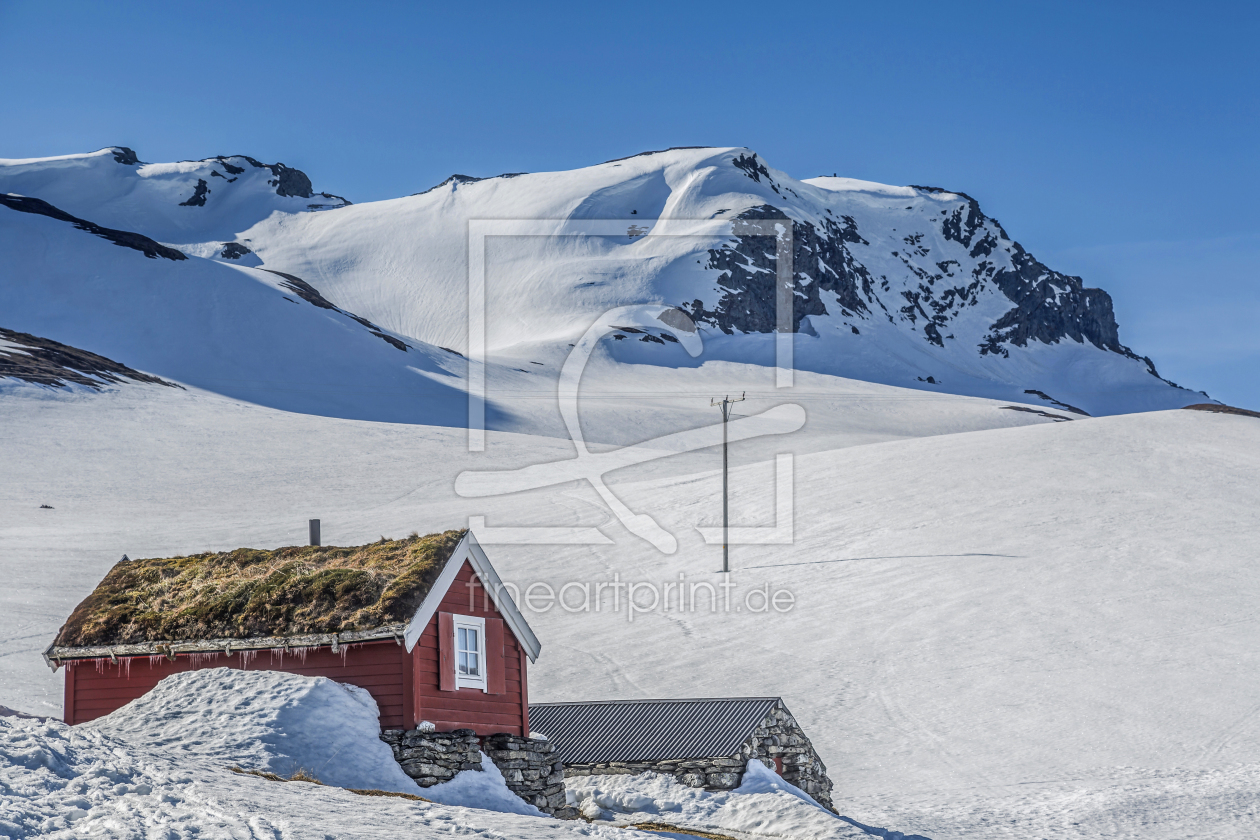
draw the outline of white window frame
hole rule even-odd
[[[487,672],[488,664],[486,653],[485,619],[477,617],[453,614],[452,665],[455,671],[456,688],[480,688],[483,692],[488,690]],[[477,652],[480,666],[478,676],[461,675],[459,671],[459,654],[460,650],[458,645],[459,633],[460,628],[471,629],[477,631],[478,648]]]

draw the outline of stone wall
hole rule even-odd
[[[421,787],[427,787],[452,779],[459,772],[466,770],[482,771],[479,737],[470,729],[459,729],[449,732],[427,732],[417,729],[408,731],[388,730],[382,733],[381,739],[391,746],[395,759],[406,773]]]
[[[739,749],[731,755],[680,759],[669,759],[647,762],[614,762],[581,765],[564,764],[564,773],[566,777],[611,774],[633,774],[653,772],[674,776],[679,783],[693,787],[715,790],[729,790],[740,786],[749,760],[759,760],[772,770],[777,757],[782,764],[782,777],[811,796],[822,805],[834,811],[831,795],[833,784],[826,773],[826,768],[807,737],[785,706],[780,701],[753,731]]]
[[[776,756],[782,761],[782,778],[808,794],[830,810],[835,810],[831,798],[833,783],[827,775],[826,768],[808,738],[781,701],[754,731],[742,749],[752,758],[760,759],[773,769]]]
[[[406,774],[424,788],[449,780],[462,771],[483,771],[482,750],[491,759],[502,774],[509,789],[545,813],[564,819],[577,818],[576,810],[566,805],[563,766],[549,741],[506,734],[489,735],[482,742],[472,729],[459,729],[448,732],[428,732],[417,729],[408,731],[386,730],[380,737],[391,747],[395,759]]]
[[[494,734],[485,739],[483,749],[502,773],[509,789],[544,812],[563,819],[577,818],[577,810],[567,806],[563,764],[550,741],[506,734]]]

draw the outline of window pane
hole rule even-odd
[[[464,675],[469,674],[469,668],[468,653],[461,651],[459,654],[459,659],[458,670],[459,674]]]
[[[468,648],[467,638],[468,630],[462,627],[457,629],[457,650],[467,650]]]
[[[479,663],[479,658],[476,652],[468,654],[469,669],[468,674],[471,676],[480,676]]]

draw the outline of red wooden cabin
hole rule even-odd
[[[497,733],[529,735],[527,661],[535,661],[541,646],[470,531],[417,539],[446,539],[445,546],[455,545],[439,568],[402,593],[402,600],[419,606],[388,617],[398,620],[322,633],[255,633],[238,638],[203,638],[181,629],[178,639],[126,639],[86,645],[65,644],[106,598],[99,595],[114,576],[130,571],[125,560],[114,568],[94,593],[80,605],[44,656],[53,668],[65,666],[65,722],[75,725],[107,714],[150,691],[162,678],[182,671],[218,667],[280,671],[327,678],[367,689],[378,703],[382,729],[414,729],[422,720],[434,723],[438,732],[468,727],[481,736]],[[308,551],[347,552],[351,549],[278,549],[295,554]],[[338,573],[334,560],[320,571]]]

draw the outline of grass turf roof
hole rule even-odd
[[[362,631],[409,620],[425,598],[465,532],[452,530],[445,533],[382,541],[358,547],[288,547],[271,550],[247,549],[170,558],[133,560],[118,562],[62,626],[55,643],[57,647],[81,647],[208,639],[230,639]]]

